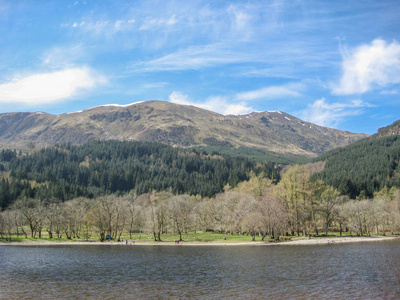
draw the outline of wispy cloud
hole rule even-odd
[[[54,47],[46,51],[42,57],[42,62],[43,64],[52,68],[70,68],[75,65],[76,61],[82,58],[86,55],[84,48],[80,45],[70,47]]]
[[[144,85],[144,88],[149,89],[158,88],[162,88],[170,84],[167,82],[152,82],[154,83],[149,83]]]
[[[398,95],[400,92],[398,89],[393,89],[389,90],[384,90],[380,92],[381,94],[386,95]]]
[[[335,127],[345,119],[345,118],[359,115],[363,113],[365,107],[372,107],[367,103],[365,103],[360,100],[354,100],[349,103],[327,103],[325,98],[321,98],[308,106],[307,109],[300,112],[301,118],[305,120],[322,126]]]
[[[233,51],[227,48],[222,44],[210,44],[212,45],[200,46],[193,46],[183,49],[153,60],[133,64],[131,68],[137,71],[146,71],[150,72],[155,71],[166,71],[189,70],[198,70],[203,68],[212,67],[220,65],[256,61],[260,61],[260,59],[257,55],[250,53],[243,55],[243,53]]]
[[[283,65],[279,65],[277,66],[266,68],[259,68],[261,69],[253,68],[245,70],[244,70],[238,73],[239,76],[244,77],[258,77],[279,78],[287,78],[291,79],[295,78],[294,74],[297,72],[293,66]]]
[[[114,21],[113,20],[103,19],[105,20],[87,21],[82,21],[70,23],[62,23],[60,27],[67,27],[72,28],[78,30],[78,29],[98,36],[107,36],[118,32],[122,30],[129,30],[133,28],[134,20],[122,20],[118,19]]]
[[[23,78],[17,79],[11,82],[0,85],[0,103],[5,103],[14,102],[26,104],[33,106],[41,104],[58,102],[74,96],[80,91],[92,89],[97,86],[106,82],[105,78],[101,76],[95,75],[93,71],[85,67],[80,68],[75,68],[49,73],[43,73],[31,75]]]
[[[249,101],[259,99],[274,99],[286,97],[296,97],[300,96],[302,91],[304,91],[305,87],[302,83],[291,83],[286,85],[276,86],[270,86],[255,90],[245,92],[237,94],[236,98],[239,100]]]
[[[188,95],[175,91],[169,95],[169,101],[176,104],[187,105],[195,106],[200,108],[212,111],[226,115],[236,115],[246,113],[254,110],[245,103],[241,102],[235,103],[230,103],[226,97],[216,96],[208,97],[205,101],[198,103],[191,100]]]
[[[130,48],[132,54],[131,64],[128,64],[130,71],[143,72],[199,70],[219,66],[237,64],[246,64],[249,71],[243,76],[259,76],[291,78],[304,77],[305,72],[309,74],[308,70],[320,70],[322,66],[331,63],[334,51],[324,44],[312,38],[298,38],[299,32],[306,30],[299,19],[293,24],[284,14],[299,10],[303,5],[287,5],[279,1],[259,2],[222,2],[210,4],[203,1],[176,2],[170,1],[156,3],[153,1],[143,1],[131,8],[127,5],[124,13],[117,18],[112,14],[105,13],[98,15],[92,13],[77,17],[76,20],[60,24],[72,31],[74,37],[81,37],[83,41],[97,43],[93,51],[100,51],[105,47],[107,51],[115,45],[113,49]],[[139,49],[147,55],[133,55],[135,49]],[[230,74],[242,76],[239,70]]]
[[[156,19],[158,18],[147,17],[139,28],[139,30],[155,30],[161,27],[167,26],[171,26],[176,24],[177,22],[178,24],[178,20],[175,14],[168,18],[162,18]]]
[[[339,85],[333,88],[333,92],[340,95],[357,94],[361,94],[369,91],[375,88],[385,87],[392,84],[396,84],[400,83],[400,44],[395,40],[391,44],[387,44],[383,39],[376,39],[369,45],[363,45],[350,52],[343,48],[342,50],[343,64],[342,62],[343,74]]]

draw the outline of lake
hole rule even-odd
[[[18,246],[0,246],[0,298],[5,299],[82,299],[144,299],[148,298],[243,299],[329,299],[333,298],[350,299],[400,299],[400,240],[393,241],[346,244],[336,244],[309,246],[155,246],[124,245]]]

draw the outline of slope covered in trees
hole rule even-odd
[[[63,201],[79,197],[91,198],[108,194],[122,194],[133,192],[138,195],[154,191],[169,191],[176,194],[200,195],[204,197],[210,197],[222,191],[225,185],[235,186],[240,182],[248,179],[249,174],[262,172],[269,178],[279,179],[279,171],[271,164],[257,164],[252,160],[241,157],[233,157],[216,153],[211,154],[194,150],[184,150],[161,144],[145,142],[93,141],[81,146],[61,145],[34,151],[27,155],[22,155],[10,150],[2,150],[0,157],[0,169],[3,175],[0,181],[0,207],[6,208],[17,199],[30,198],[48,199],[55,198]]]
[[[318,160],[327,161],[324,170],[313,177],[321,179],[326,183],[338,189],[341,194],[346,195],[354,199],[358,196],[362,198],[368,197],[372,197],[374,193],[379,191],[386,187],[400,187],[400,168],[399,164],[400,152],[400,135],[379,137],[376,136],[358,141],[353,144],[346,147],[333,150],[319,157]]]

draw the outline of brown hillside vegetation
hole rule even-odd
[[[38,146],[64,143],[81,144],[91,140],[130,140],[159,142],[181,147],[196,146],[225,146],[233,148],[240,147],[256,148],[283,154],[288,153],[312,157],[334,148],[347,145],[366,136],[315,125],[301,120],[282,112],[260,112],[237,116],[226,116],[192,106],[179,105],[161,101],[147,101],[124,106],[101,106],[88,109],[78,112],[55,115],[43,113],[10,113],[0,114],[0,144],[1,148],[18,147],[25,147],[32,143]]]

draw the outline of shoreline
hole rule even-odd
[[[351,243],[378,242],[399,239],[400,237],[396,236],[364,236],[362,237],[347,237],[317,238],[311,238],[306,237],[298,238],[289,241],[275,242],[254,241],[244,242],[187,242],[183,241],[178,244],[174,242],[131,242],[127,244],[124,242],[113,242],[105,241],[107,242],[78,240],[68,241],[52,241],[46,240],[10,242],[0,241],[0,246],[35,246],[80,245],[98,245],[121,246],[279,246],[283,245],[287,246],[310,245],[344,244]]]

